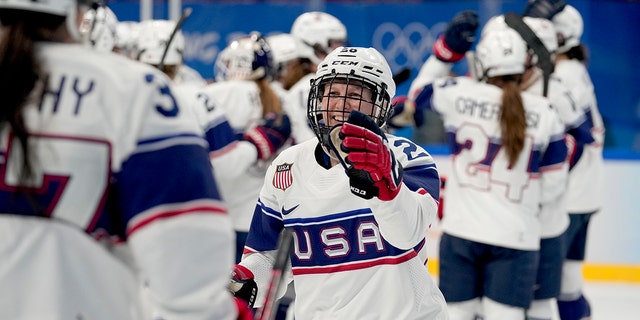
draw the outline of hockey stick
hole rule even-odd
[[[508,12],[504,15],[506,24],[520,34],[527,44],[534,52],[538,57],[538,61],[537,66],[543,71],[543,96],[547,98],[548,90],[548,85],[551,73],[553,73],[554,65],[549,52],[542,42],[523,20],[521,16],[513,12]]]
[[[291,229],[285,228],[281,233],[277,249],[276,250],[276,256],[267,293],[263,307],[256,314],[255,320],[274,320],[277,310],[274,306],[278,290],[282,283],[283,277],[289,258],[290,253],[292,248],[293,232]]]
[[[173,40],[178,31],[179,31],[186,20],[188,19],[192,12],[192,8],[188,7],[184,9],[180,18],[176,23],[176,25],[169,38],[167,41],[167,43],[162,55],[160,62],[158,65],[158,69],[161,70],[164,68],[164,62],[168,53],[168,51]]]
[[[411,77],[411,69],[409,68],[405,68],[393,75],[393,80],[396,86],[401,85],[399,84],[403,83]]]

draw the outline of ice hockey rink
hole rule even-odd
[[[591,304],[592,310],[592,319],[597,320],[635,320],[640,319],[640,284],[632,283],[597,282],[590,281],[586,283],[585,290],[585,295]]]

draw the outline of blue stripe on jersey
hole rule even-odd
[[[284,227],[279,212],[265,206],[260,199],[259,199],[254,211],[249,233],[245,243],[246,247],[250,248],[256,251],[265,251],[274,250],[277,246],[278,239],[280,232]]]
[[[226,120],[223,120],[210,123],[207,128],[205,133],[205,137],[209,145],[209,151],[214,152],[219,150],[238,140],[236,135],[230,125]]]
[[[169,204],[201,199],[221,199],[214,180],[207,150],[200,145],[188,144],[174,145],[167,148],[145,152],[134,153],[122,166],[121,171],[114,175],[114,192],[109,196],[115,196],[118,209],[124,214],[122,223],[126,226],[129,221],[138,214],[153,207],[163,204]]]
[[[410,190],[415,191],[421,188],[425,189],[434,199],[439,201],[440,182],[438,173],[435,164],[428,165],[405,168],[403,174],[403,182]]]
[[[361,209],[339,213],[326,215],[321,217],[309,218],[285,219],[285,226],[300,225],[308,225],[320,223],[324,223],[328,221],[336,221],[343,220],[364,215],[370,215],[373,213],[369,207]]]
[[[433,84],[429,84],[425,86],[415,98],[416,112],[424,111],[426,109],[433,110],[432,102],[431,102],[433,94]]]
[[[177,134],[165,136],[156,137],[144,140],[141,140],[137,142],[138,146],[143,146],[153,144],[170,140],[178,138],[202,138],[194,134],[188,133],[183,133],[181,134]]]
[[[564,139],[558,139],[550,142],[542,157],[540,161],[540,168],[550,167],[555,166],[565,161],[567,157],[567,148]]]

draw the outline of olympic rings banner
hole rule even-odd
[[[295,18],[302,12],[316,10],[328,12],[341,20],[347,28],[351,45],[376,47],[387,59],[394,73],[404,68],[411,68],[414,77],[422,64],[430,54],[433,43],[446,26],[447,22],[459,11],[469,9],[478,11],[482,25],[492,16],[510,11],[521,12],[526,4],[527,0],[428,1],[408,3],[386,3],[382,2],[366,3],[340,3],[330,2],[319,8],[310,6],[301,1],[294,3],[261,1],[257,3],[208,2],[183,0],[183,7],[191,7],[194,11],[183,27],[186,40],[185,63],[199,71],[206,78],[213,79],[213,65],[218,53],[235,38],[256,30],[266,35],[274,33],[288,32]],[[618,147],[640,151],[640,91],[636,88],[640,81],[640,60],[633,56],[640,51],[640,42],[634,41],[627,34],[634,30],[640,30],[640,2],[608,1],[597,1],[597,7],[587,0],[569,1],[582,13],[585,25],[582,40],[588,47],[592,58],[588,66],[599,98],[600,109],[607,126],[606,147]],[[139,21],[139,3],[131,0],[110,0],[109,5],[121,21]],[[166,2],[154,4],[153,13],[155,19],[166,19],[168,15]],[[453,71],[458,74],[466,74],[467,68],[466,63],[457,63]],[[398,87],[398,94],[406,94],[413,77]]]

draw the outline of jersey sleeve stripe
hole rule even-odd
[[[212,159],[220,157],[229,153],[236,149],[238,146],[238,141],[235,141],[231,143],[218,150],[212,151],[209,153],[210,159]]]
[[[141,228],[157,220],[173,217],[186,214],[199,214],[203,213],[210,214],[226,214],[227,212],[225,207],[221,202],[214,200],[195,200],[184,204],[172,205],[174,204],[157,206],[139,214],[129,222],[127,230],[127,236],[129,236]]]
[[[188,145],[188,144],[201,146],[208,149],[208,145],[203,137],[193,134],[179,134],[177,135],[168,136],[138,141],[136,150],[132,153],[141,153],[159,150],[168,148],[173,146],[180,145]]]
[[[294,275],[317,274],[324,274],[342,272],[363,269],[384,265],[397,265],[405,262],[417,257],[417,253],[413,250],[410,250],[400,255],[391,257],[384,257],[363,261],[319,267],[293,267],[292,271]]]

